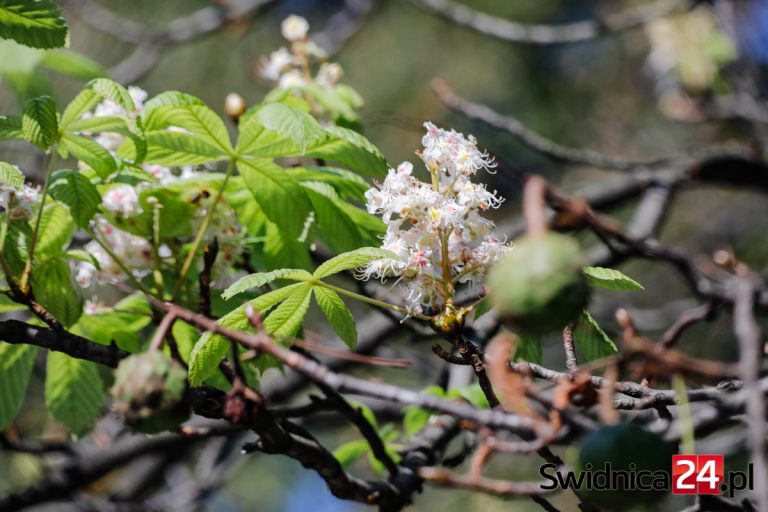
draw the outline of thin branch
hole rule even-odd
[[[566,356],[566,368],[571,372],[575,371],[578,366],[574,344],[574,337],[573,332],[575,325],[574,323],[570,323],[564,328],[562,333],[565,356]]]
[[[165,311],[175,310],[177,317],[191,324],[226,337],[250,349],[265,352],[280,360],[284,364],[317,383],[321,383],[339,392],[358,394],[405,405],[416,405],[422,408],[446,414],[498,429],[529,434],[540,431],[531,419],[515,415],[497,411],[480,409],[467,404],[441,399],[432,395],[405,389],[385,383],[369,381],[335,373],[325,366],[277,344],[264,334],[255,335],[227,328],[206,317],[175,305],[159,301],[151,297],[146,297],[154,306]]]
[[[425,467],[420,469],[419,476],[438,486],[471,490],[502,497],[511,497],[541,495],[552,491],[542,489],[543,482],[515,482],[489,479],[483,477],[475,478],[456,475],[444,469],[432,467]]]
[[[670,348],[675,344],[688,328],[702,321],[711,319],[715,309],[715,304],[711,302],[702,305],[684,312],[680,315],[675,323],[664,332],[659,343],[666,348]]]
[[[753,309],[754,305],[755,286],[750,277],[739,278],[736,283],[734,310],[734,331],[739,343],[740,355],[741,374],[744,385],[743,389],[746,394],[746,411],[749,417],[750,441],[756,481],[761,482],[768,480],[768,463],[765,452],[766,438],[767,433],[765,419],[766,410],[764,397],[760,390],[758,379],[762,365],[763,354],[760,328],[754,317]],[[758,484],[754,491],[759,510],[768,510],[768,487]]]
[[[631,29],[677,12],[682,12],[690,2],[679,0],[662,0],[617,12],[598,19],[586,20],[555,25],[519,23],[487,14],[451,0],[412,0],[420,7],[460,25],[474,30],[482,34],[513,43],[544,45],[583,42],[595,39],[602,36]]]
[[[530,148],[558,162],[584,164],[600,168],[620,170],[628,170],[640,168],[658,168],[684,165],[693,161],[719,156],[730,155],[741,158],[750,158],[753,151],[738,145],[730,145],[701,149],[692,149],[673,155],[645,160],[638,160],[608,155],[589,149],[574,148],[562,145],[531,130],[520,121],[510,116],[502,115],[487,106],[469,101],[455,94],[451,88],[441,79],[437,78],[432,83],[433,88],[440,99],[445,105],[471,119],[480,121],[492,127],[508,132]]]

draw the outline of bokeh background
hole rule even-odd
[[[711,120],[691,112],[690,100],[728,92],[733,79],[729,65],[737,58],[759,69],[768,59],[768,7],[765,1],[737,1],[736,18],[721,26],[707,4],[673,19],[670,26],[647,26],[577,44],[541,46],[510,43],[491,38],[429,13],[415,0],[379,0],[333,58],[344,67],[344,81],[358,90],[367,102],[361,113],[365,135],[381,149],[391,164],[415,159],[425,119],[476,136],[482,146],[499,159],[502,170],[486,179],[508,199],[496,220],[505,224],[519,211],[520,180],[515,171],[541,174],[568,191],[576,192],[619,172],[553,163],[507,134],[455,114],[442,105],[429,84],[441,76],[458,94],[520,119],[530,128],[561,143],[631,158],[651,159],[696,147],[760,136],[752,124],[739,119]],[[249,105],[258,103],[271,88],[255,71],[259,58],[283,45],[278,24],[291,13],[307,17],[313,34],[333,27],[350,3],[337,0],[282,0],[270,2],[255,15],[188,42],[163,48],[153,65],[134,81],[152,95],[170,89],[197,95],[223,115],[224,98],[229,91],[241,94]],[[765,272],[768,252],[768,206],[763,195],[744,190],[698,187],[680,191],[659,238],[692,254],[705,254],[728,247],[756,270]],[[320,479],[286,458],[251,454],[220,491],[210,494],[211,510],[307,511],[353,511],[359,505],[335,501]],[[94,0],[84,3],[73,0],[60,2],[71,28],[71,48],[95,60],[119,78],[136,46],[86,19],[93,4],[145,26],[161,26],[211,4],[203,0]],[[593,313],[608,332],[617,331],[612,316],[617,306],[629,308],[643,332],[652,336],[662,331],[680,312],[694,305],[678,276],[670,268],[633,261],[621,269],[645,285],[645,293],[599,292],[592,302]],[[561,0],[460,0],[465,4],[493,15],[522,22],[555,24],[590,18],[644,2]],[[61,103],[73,97],[84,81],[38,67],[36,57],[5,46],[0,48],[0,109],[5,113],[18,112],[18,98],[33,93],[43,77]],[[535,506],[525,499],[509,502],[461,491],[428,488],[418,498],[413,510],[527,510]],[[728,317],[690,330],[679,346],[695,356],[731,360],[737,357]],[[378,376],[416,387],[430,385],[439,369],[426,344],[409,339],[392,340],[392,353],[422,362],[419,372],[390,371]],[[0,493],[17,487],[40,473],[30,457],[0,455]],[[512,478],[535,478],[539,459],[501,457],[492,465],[491,474]],[[35,426],[46,435],[55,436],[57,430],[42,419],[42,390],[40,382],[32,386],[22,421]],[[351,432],[339,429],[332,418],[310,426],[332,447],[349,438]],[[34,168],[35,162],[25,147],[1,145],[0,157]],[[563,368],[559,353],[545,348],[544,361],[549,367]],[[563,510],[577,510],[569,495],[552,500]],[[633,204],[608,213],[624,222]],[[661,509],[681,509],[686,501],[670,498]],[[363,462],[354,469],[364,476],[371,471]],[[585,246],[597,241],[583,236]]]

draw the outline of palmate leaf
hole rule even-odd
[[[313,277],[310,273],[302,269],[281,269],[270,272],[256,273],[241,278],[226,289],[222,294],[222,298],[227,300],[236,295],[251,289],[257,288],[269,283],[277,279],[288,279],[300,281],[304,281]]]
[[[267,268],[276,269],[286,267],[310,270],[314,267],[306,241],[299,241],[298,237],[287,232],[271,222],[267,222],[266,226],[265,239],[262,251],[262,255]]]
[[[192,95],[176,91],[166,91],[157,95],[150,99],[144,104],[143,109],[144,114],[147,115],[153,110],[161,107],[184,106],[205,106],[205,103],[200,99]]]
[[[264,328],[267,333],[279,336],[294,336],[298,331],[308,310],[312,293],[312,283],[298,283],[300,286],[294,289],[292,293],[278,306],[269,315],[264,322]]]
[[[14,139],[18,139],[22,138],[22,121],[20,117],[16,116],[0,116],[0,140]]]
[[[97,78],[86,84],[86,88],[90,89],[97,93],[101,98],[115,102],[127,112],[131,112],[135,110],[135,104],[127,88],[116,82],[107,78]]]
[[[645,290],[641,284],[619,271],[615,269],[600,267],[584,267],[583,271],[588,282],[592,285],[618,291],[628,291]]]
[[[24,182],[24,176],[17,167],[5,162],[0,162],[0,183],[10,185],[17,189],[21,188]]]
[[[332,328],[347,345],[351,349],[357,344],[357,333],[355,321],[351,313],[339,295],[334,291],[317,285],[313,290],[315,298],[320,308],[323,312]]]
[[[366,247],[352,251],[346,252],[328,260],[319,266],[314,273],[313,277],[319,279],[347,270],[357,268],[364,265],[373,260],[380,259],[398,259],[397,255],[389,251],[382,249],[370,247]]]
[[[595,320],[587,310],[583,310],[575,328],[573,334],[576,347],[580,357],[581,362],[588,362],[618,353],[618,349],[615,344],[607,334],[603,331]]]
[[[329,126],[324,128],[329,135],[326,142],[312,146],[307,150],[307,155],[313,157],[331,161],[338,161],[354,169],[362,174],[376,178],[386,172],[388,165],[385,158],[375,146],[363,136],[357,132],[343,127],[335,126]]]
[[[45,395],[46,405],[54,418],[76,434],[80,435],[86,432],[101,412],[104,401],[104,394],[103,385],[98,366],[92,362],[73,358],[63,353],[54,351],[48,353],[45,388]]]
[[[143,338],[141,330],[152,322],[152,313],[151,308],[142,294],[136,293],[124,298],[107,311],[94,314],[83,315],[72,330],[98,343],[109,346],[114,341],[120,349],[134,353],[140,350]],[[174,325],[189,325],[177,321]]]
[[[70,243],[75,229],[75,225],[69,211],[64,205],[54,202],[47,204],[42,214],[35,250],[36,257],[41,256],[54,256],[62,254]],[[35,220],[30,220],[30,226],[33,226]]]
[[[71,133],[64,133],[61,139],[62,147],[75,157],[86,164],[97,173],[100,177],[105,178],[112,174],[117,168],[117,163],[110,153],[103,147],[89,138]]]
[[[147,148],[146,161],[160,165],[173,166],[197,165],[226,159],[228,155],[221,149],[208,143],[196,135],[176,131],[162,130],[155,130],[146,132]]]
[[[303,182],[302,184],[306,190],[317,218],[317,224],[321,237],[334,251],[339,252],[351,251],[363,245],[362,237],[357,225],[340,205],[340,199],[331,185],[320,182]]]
[[[24,104],[21,122],[21,131],[23,138],[46,152],[58,140],[58,128],[57,109],[55,101],[49,96],[41,96],[36,98],[31,99]]]
[[[62,47],[66,45],[68,30],[66,22],[62,17],[60,9],[53,0],[0,0],[0,38],[12,39],[21,44],[31,47],[45,49]]]
[[[31,274],[31,284],[34,295],[38,302],[66,327],[74,325],[82,314],[83,299],[72,277],[70,266],[65,257],[51,257],[42,260],[33,266]]]
[[[371,176],[379,176],[386,172],[387,162],[375,146],[361,135],[351,130],[335,126],[324,127],[308,114],[298,109],[279,103],[273,103],[262,107],[241,119],[239,140],[235,150],[238,155],[248,155],[256,157],[272,157],[303,156],[319,158],[340,163],[350,167],[359,173]]]
[[[263,127],[290,139],[298,146],[300,152],[305,152],[308,147],[325,139],[326,133],[318,122],[310,115],[295,108],[279,103],[273,103],[260,108],[254,115]]]
[[[103,100],[109,100],[113,101],[122,107],[126,112],[130,112],[135,109],[135,105],[131,96],[127,89],[121,85],[107,78],[98,78],[88,82],[84,88],[69,104],[65,109],[61,116],[60,125],[63,130],[68,130],[73,123]]]
[[[205,105],[181,105],[179,106],[160,106],[149,111],[145,118],[145,125],[148,130],[159,131],[173,126],[187,130],[205,143],[215,147],[227,155],[232,154],[233,150],[226,127],[220,117]]]
[[[200,338],[191,352],[189,366],[189,380],[192,386],[198,386],[215,373],[219,363],[229,349],[230,343],[228,339],[220,335],[209,332],[205,332]],[[295,292],[298,287],[304,286],[305,283],[297,283],[272,291],[248,302],[253,308],[263,314],[276,305],[285,300]],[[220,319],[218,323],[225,327],[238,330],[244,330],[248,328],[249,322],[245,315],[245,304],[235,309]]]
[[[13,344],[0,342],[0,430],[7,428],[11,423],[18,413],[24,400],[35,358],[39,350],[37,346],[21,344]]]
[[[63,170],[55,173],[51,178],[49,193],[55,199],[68,206],[71,215],[79,227],[86,227],[101,204],[101,196],[93,183],[82,174],[69,170]]]
[[[268,219],[282,229],[286,231],[288,235],[297,237],[301,234],[310,211],[310,203],[304,190],[294,179],[279,166],[268,159],[240,158],[237,163],[239,171],[256,201],[261,207]]]

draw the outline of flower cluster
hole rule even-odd
[[[8,184],[0,184],[0,207],[8,213],[10,219],[25,219],[31,217],[35,208],[39,202],[39,189],[25,185],[18,189]]]
[[[475,139],[452,130],[447,132],[428,122],[424,124],[427,132],[422,141],[423,151],[418,153],[430,174],[432,183],[425,183],[412,175],[413,165],[407,162],[390,171],[381,186],[366,191],[368,212],[381,215],[388,228],[383,240],[383,248],[396,254],[399,258],[374,260],[359,272],[360,279],[399,277],[410,309],[420,312],[425,308],[440,309],[452,298],[454,284],[465,283],[474,291],[483,284],[489,265],[498,260],[507,249],[506,241],[494,234],[495,224],[481,215],[483,211],[499,207],[503,200],[480,183],[472,183],[471,179],[481,168],[491,172],[495,165],[492,157],[478,149]]]
[[[95,222],[95,231],[99,234],[102,241],[136,277],[141,277],[150,271],[152,264],[152,249],[149,241],[141,237],[135,236],[112,225],[102,218],[98,218]],[[75,269],[75,281],[82,287],[90,287],[95,280],[101,283],[124,280],[125,275],[122,269],[102,246],[97,241],[93,240],[85,244],[84,248],[94,259],[98,266],[88,262],[79,262]],[[166,246],[163,251],[167,257],[168,250]]]
[[[152,245],[149,240],[122,230],[112,224],[103,216],[97,216],[93,224],[100,240],[136,278],[141,278],[149,272],[154,262]],[[229,268],[242,251],[244,231],[237,221],[234,211],[221,201],[212,216],[205,235],[208,240],[217,238],[219,245],[219,255],[215,263],[219,270]],[[84,247],[94,258],[97,265],[89,262],[79,262],[75,268],[76,282],[83,287],[89,287],[95,282],[104,283],[126,279],[124,271],[98,241],[91,241]],[[128,219],[144,213],[141,200],[142,192],[156,185],[151,181],[145,181],[134,185],[123,183],[110,186],[102,195],[102,210],[114,218]],[[107,100],[96,106],[92,112],[85,113],[84,117],[119,116],[136,116],[140,112],[148,93],[137,87],[128,87],[136,108],[135,112],[127,112],[115,102]],[[161,185],[176,183],[199,175],[197,170],[190,166],[175,169],[159,165],[143,163],[141,167]],[[116,156],[117,150],[126,139],[121,134],[101,133],[96,135],[84,133]],[[197,208],[192,223],[195,231],[200,228],[208,210],[213,206],[210,196],[206,200],[194,202]],[[156,249],[161,263],[173,263],[174,251],[164,244]]]
[[[268,59],[263,59],[259,67],[259,72],[262,77],[276,83],[279,89],[301,88],[312,82],[328,89],[332,88],[341,78],[343,72],[342,67],[335,63],[326,62],[327,56],[326,52],[307,37],[309,25],[306,19],[292,14],[282,22],[281,28],[282,34],[290,43],[290,48],[283,47],[273,52]],[[311,70],[316,70],[314,77]]]

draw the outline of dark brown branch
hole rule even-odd
[[[130,354],[118,348],[114,343],[110,346],[102,345],[63,330],[59,331],[47,328],[32,325],[16,320],[5,320],[0,323],[0,339],[8,343],[33,345],[65,353],[75,358],[87,360],[110,367],[114,368],[122,358],[126,357]]]
[[[328,399],[343,416],[355,426],[368,443],[375,458],[381,462],[388,471],[390,478],[395,478],[399,472],[398,466],[387,451],[383,441],[374,427],[363,414],[361,408],[356,408],[351,405],[338,393],[326,386],[320,385],[321,389]]]
[[[529,434],[536,432],[534,422],[528,418],[496,411],[479,409],[468,404],[444,400],[429,394],[409,390],[381,382],[372,382],[335,373],[325,366],[273,342],[268,336],[261,334],[255,335],[226,328],[204,316],[168,303],[163,303],[153,298],[148,297],[154,306],[167,311],[174,310],[177,317],[191,324],[226,337],[250,349],[265,352],[280,360],[284,364],[305,376],[313,382],[324,384],[339,392],[358,394],[406,405],[416,405],[422,408],[450,415],[498,429]]]
[[[198,441],[201,437],[191,438],[168,433],[147,437],[131,437],[112,446],[107,450],[79,457],[74,465],[65,465],[55,470],[42,481],[28,488],[0,499],[0,510],[10,512],[27,508],[42,503],[66,498],[112,471],[137,458],[146,454],[156,452],[171,452],[184,450]]]
[[[659,343],[666,348],[670,348],[675,344],[688,328],[702,321],[711,319],[715,310],[715,304],[710,302],[689,310],[682,313],[674,324],[664,332]]]
[[[214,237],[211,243],[206,243],[203,249],[203,257],[204,267],[198,278],[199,286],[199,300],[198,311],[205,316],[211,317],[211,300],[210,289],[213,267],[219,252],[218,238]]]

